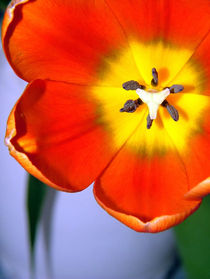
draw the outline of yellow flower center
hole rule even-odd
[[[202,126],[204,113],[209,109],[209,97],[200,94],[205,90],[199,80],[204,80],[204,76],[199,66],[198,61],[188,60],[192,55],[192,51],[184,48],[179,48],[168,43],[153,41],[146,45],[136,41],[130,41],[129,46],[119,49],[109,56],[104,57],[99,74],[99,82],[92,89],[92,94],[98,104],[99,122],[112,136],[112,140],[109,144],[119,148],[126,142],[126,146],[131,150],[141,156],[159,154],[163,155],[170,150],[181,152],[187,152],[189,143],[192,137],[203,132]],[[129,100],[128,107],[136,113],[122,113],[124,106]],[[184,86],[184,90],[178,94],[174,94],[178,86]],[[154,69],[151,73],[152,67],[157,68],[158,80],[156,80]],[[127,81],[132,81],[131,88],[125,88]],[[135,86],[141,86],[136,89]],[[152,129],[146,129],[152,127]]]

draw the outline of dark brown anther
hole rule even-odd
[[[139,98],[134,101],[137,107],[142,104],[143,104],[143,101]]]
[[[178,93],[184,89],[185,88],[181,85],[176,84],[174,85],[172,85],[169,89],[171,94],[172,93]]]
[[[120,109],[120,112],[131,112],[129,113],[136,111],[137,106],[136,105],[134,100],[128,100],[124,105],[124,107]]]
[[[157,68],[152,68],[152,74],[153,78],[151,82],[152,87],[153,86],[157,86],[158,84],[158,73],[156,69]]]
[[[179,119],[179,114],[175,107],[171,105],[165,100],[162,104],[162,106],[166,107],[166,108],[168,111],[170,115],[173,119],[174,121],[178,121]]]
[[[153,121],[150,117],[149,113],[148,115],[147,118],[147,129],[150,129],[152,125]]]
[[[136,100],[129,100],[125,102],[127,103],[125,103],[123,108],[120,109],[120,112],[127,112],[131,113],[135,111],[136,111],[137,107],[142,104],[142,102],[139,98]]]
[[[122,84],[122,87],[126,90],[135,90],[139,88],[140,89],[145,89],[145,86],[141,85],[136,81],[132,80],[131,80],[129,81],[128,81]]]

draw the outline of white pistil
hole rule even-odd
[[[170,90],[167,88],[159,92],[149,92],[139,88],[135,90],[141,100],[148,106],[149,113],[150,117],[152,120],[156,119],[157,115],[157,112],[159,107],[168,96],[170,94]]]

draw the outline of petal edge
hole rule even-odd
[[[95,198],[99,205],[109,214],[118,220],[132,229],[138,232],[157,233],[168,229],[182,222],[195,211],[200,207],[201,201],[199,201],[197,205],[191,209],[177,214],[171,215],[159,216],[148,222],[144,222],[137,218],[137,217],[130,215],[114,210],[110,208],[100,201],[96,193],[95,188],[94,186],[93,190]]]

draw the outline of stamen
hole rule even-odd
[[[165,100],[162,104],[162,105],[164,108],[165,106],[168,111],[170,115],[174,121],[178,121],[179,119],[179,114],[175,107],[169,104],[168,101]]]
[[[122,87],[126,90],[135,90],[139,88],[141,89],[145,89],[145,86],[139,84],[137,81],[131,80],[132,81],[128,81],[122,84]]]
[[[148,113],[147,120],[147,129],[150,129],[152,125],[153,121],[153,119],[151,119],[149,114]]]
[[[185,88],[181,85],[176,84],[174,85],[172,85],[169,89],[171,94],[172,93],[178,93],[184,89]]]
[[[129,100],[125,102],[127,103],[125,103],[123,108],[120,109],[120,112],[127,112],[131,113],[135,111],[136,111],[137,107],[142,104],[142,102],[139,98],[136,100]]]
[[[151,82],[151,85],[156,86],[158,85],[158,73],[156,69],[157,68],[152,68],[152,74],[153,78]]]
[[[179,121],[179,114],[175,107],[169,104],[165,99],[171,94],[178,93],[184,89],[183,85],[175,84],[170,87],[166,87],[161,91],[156,90],[153,88],[146,89],[145,85],[140,85],[137,81],[131,80],[122,84],[122,87],[126,90],[135,90],[139,97],[138,99],[134,100],[128,100],[120,110],[120,112],[126,112],[130,113],[135,112],[138,107],[143,103],[147,105],[149,112],[147,119],[147,129],[150,129],[152,125],[154,119],[156,119],[159,106],[161,105],[166,108],[170,115],[174,121]],[[153,78],[150,83],[154,86],[158,86],[158,73],[156,68],[152,68],[152,74]]]

